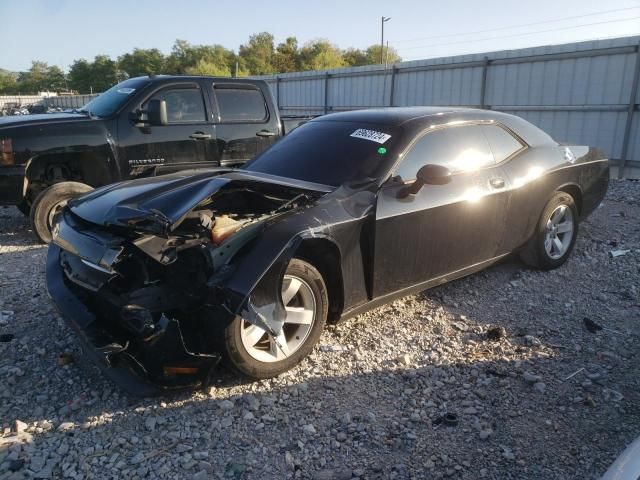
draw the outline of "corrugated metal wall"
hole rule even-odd
[[[640,117],[637,113],[640,96],[638,81],[640,67],[639,36],[613,39],[405,62],[383,68],[379,66],[356,67],[318,72],[302,72],[259,77],[268,82],[284,115],[311,115],[343,110],[381,106],[438,105],[473,106],[505,111],[521,116],[542,128],[559,141],[597,146],[605,151],[614,161],[625,157],[629,165],[640,166]]]

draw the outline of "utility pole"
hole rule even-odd
[[[392,18],[390,17],[386,17],[382,16],[381,19],[381,44],[380,63],[384,65],[384,23],[390,20]]]

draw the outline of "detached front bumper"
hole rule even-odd
[[[179,321],[166,318],[162,330],[147,339],[141,340],[121,329],[113,318],[103,318],[91,308],[91,292],[80,287],[69,280],[60,264],[60,254],[62,250],[56,244],[51,244],[48,251],[46,275],[48,293],[61,314],[78,335],[88,356],[97,364],[104,374],[124,390],[133,395],[144,396],[154,395],[172,389],[203,387],[208,384],[211,373],[221,358],[217,353],[194,353],[189,351],[185,343]]]

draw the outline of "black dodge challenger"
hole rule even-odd
[[[531,266],[547,270],[563,265],[575,244],[579,223],[604,199],[609,177],[608,161],[599,150],[583,146],[561,146],[547,134],[517,116],[475,109],[413,107],[367,110],[326,115],[302,125],[241,169],[209,169],[135,180],[103,187],[70,202],[57,218],[47,262],[47,284],[50,295],[105,373],[130,392],[146,394],[166,388],[206,385],[220,358],[245,376],[263,378],[277,375],[301,361],[313,349],[326,323],[344,319],[398,298],[475,272],[516,251]]]

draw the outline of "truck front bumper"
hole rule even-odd
[[[51,244],[48,251],[46,277],[48,293],[61,314],[78,335],[86,355],[95,362],[105,375],[128,393],[138,396],[146,396],[155,395],[173,389],[207,387],[212,372],[220,360],[220,355],[215,353],[202,354],[189,352],[185,344],[179,322],[174,319],[168,319],[163,330],[149,339],[142,340],[134,338],[118,328],[116,319],[103,318],[92,308],[89,293],[69,280],[60,264],[60,254],[62,250],[56,244]]]
[[[24,182],[25,174],[25,168],[22,164],[17,166],[0,166],[0,205],[17,205],[21,203],[23,199]]]

